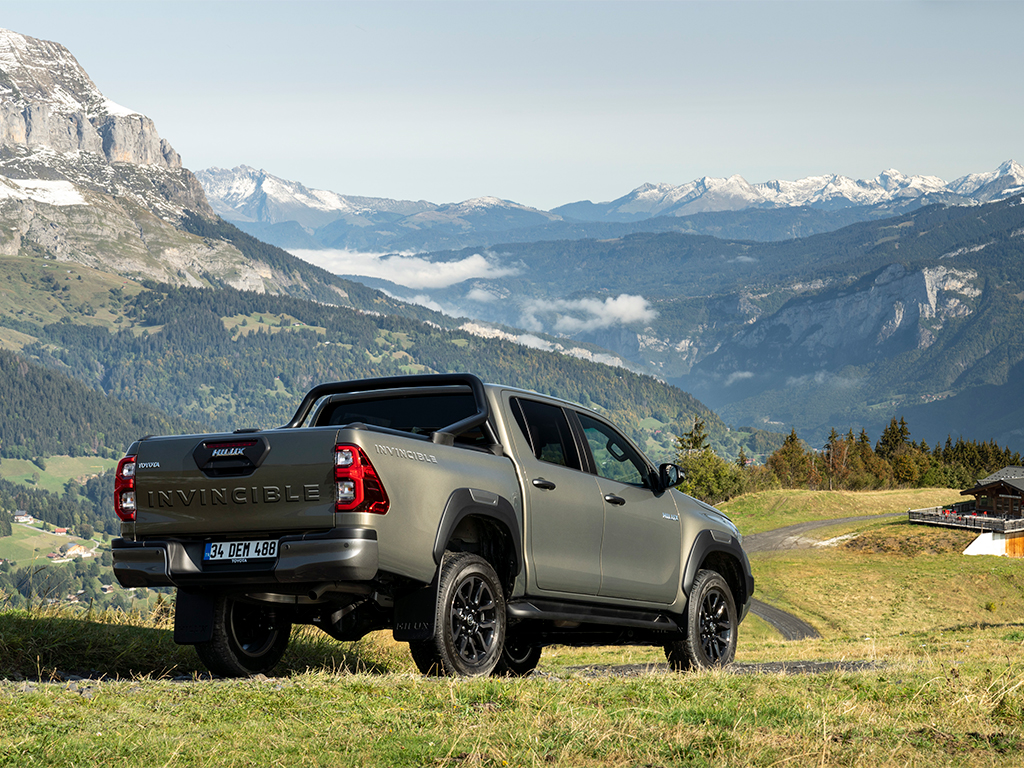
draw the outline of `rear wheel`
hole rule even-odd
[[[720,574],[711,570],[700,570],[697,574],[692,587],[687,605],[687,625],[684,639],[667,644],[665,650],[671,669],[681,671],[693,668],[708,668],[728,665],[734,660],[737,641],[738,616],[734,598],[728,584]]]
[[[489,675],[499,662],[505,638],[505,603],[501,584],[493,568],[486,560],[472,553],[447,553],[441,565],[433,638],[410,643],[410,652],[420,671],[425,674],[456,676]]]
[[[270,672],[282,658],[290,638],[291,622],[280,616],[274,608],[242,602],[226,597],[220,597],[215,600],[213,637],[210,641],[196,644],[195,648],[205,666],[213,673],[227,677],[241,677]]]

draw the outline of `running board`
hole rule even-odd
[[[681,628],[666,614],[634,611],[533,599],[510,601],[506,606],[507,614],[511,617],[522,620],[570,621],[582,623],[631,627],[660,630],[671,632],[682,632]]]

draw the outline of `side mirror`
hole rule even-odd
[[[662,490],[666,490],[676,487],[685,480],[685,473],[678,465],[669,463],[660,464],[659,471],[659,482]]]

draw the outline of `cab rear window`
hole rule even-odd
[[[448,394],[440,393],[359,399],[341,399],[326,403],[321,409],[315,421],[316,426],[342,426],[357,423],[425,436],[477,413],[472,393],[457,393]],[[488,443],[481,429],[474,429],[455,438],[457,443],[485,447]]]

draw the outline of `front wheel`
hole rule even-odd
[[[487,561],[473,553],[447,553],[441,565],[433,638],[410,643],[410,652],[420,671],[425,674],[453,676],[470,676],[489,675],[499,662],[504,644],[506,619],[503,591],[496,573]]]
[[[493,675],[516,677],[527,675],[537,667],[542,653],[542,647],[529,645],[506,636],[500,659],[494,670]]]
[[[686,611],[687,624],[684,639],[667,644],[665,650],[671,669],[675,671],[684,671],[691,668],[708,668],[726,666],[734,660],[737,641],[738,616],[732,592],[724,578],[716,571],[702,570],[697,573],[690,593]]]
[[[290,638],[291,622],[278,615],[277,611],[273,608],[243,602],[221,596],[215,600],[213,637],[210,641],[196,644],[195,648],[204,665],[213,673],[227,677],[244,677],[271,671],[282,658]]]

